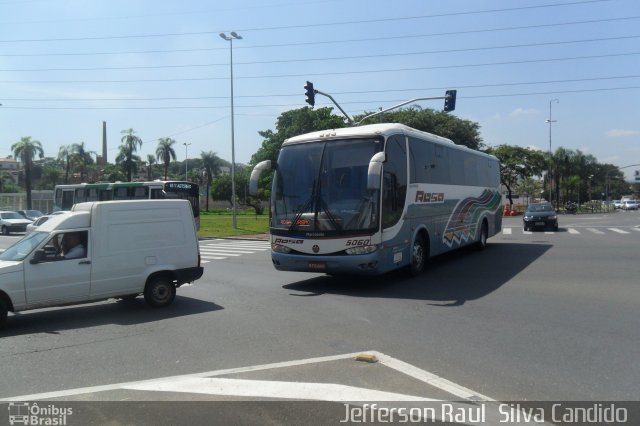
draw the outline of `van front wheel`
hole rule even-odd
[[[170,278],[163,276],[152,279],[147,285],[144,292],[144,296],[145,300],[150,306],[158,308],[159,307],[164,307],[170,305],[174,300],[176,293],[176,287]]]

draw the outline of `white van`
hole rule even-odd
[[[79,203],[75,205],[70,213],[51,217],[48,221],[0,254],[0,324],[6,319],[8,310],[15,312],[44,307],[96,301],[112,298],[133,298],[142,293],[149,305],[156,307],[167,306],[173,302],[177,287],[198,279],[203,275],[194,219],[189,202],[185,200],[134,200]],[[70,242],[78,245],[70,248]]]

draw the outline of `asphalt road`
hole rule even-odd
[[[519,218],[504,218],[504,233],[492,238],[486,251],[463,250],[430,260],[427,273],[413,280],[394,274],[378,278],[334,278],[319,274],[285,273],[274,270],[264,243],[249,247],[246,242],[212,241],[202,242],[203,251],[211,251],[203,278],[191,286],[180,288],[174,305],[157,311],[146,306],[141,297],[133,302],[109,302],[26,312],[11,316],[0,335],[0,398],[214,371],[370,351],[384,354],[496,400],[640,400],[640,212],[622,212],[609,215],[560,216],[560,231],[524,233]],[[384,373],[368,374],[362,366],[326,363],[268,369],[258,379],[309,382],[327,381],[415,395],[423,391],[419,384]],[[15,237],[0,237],[1,250]],[[432,392],[437,398],[448,398],[439,387]]]

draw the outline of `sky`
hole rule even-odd
[[[486,146],[508,144],[553,151],[561,146],[595,156],[599,162],[623,167],[640,163],[640,0],[239,0],[228,2],[197,0],[0,0],[0,157],[11,155],[11,145],[27,135],[42,143],[46,156],[55,157],[61,145],[84,142],[89,150],[102,152],[102,121],[107,123],[109,162],[115,160],[123,130],[132,128],[144,142],[138,153],[143,158],[155,152],[158,138],[172,137],[179,162],[210,150],[231,161],[231,76],[230,57],[233,53],[234,141],[236,162],[247,163],[263,142],[258,131],[274,130],[278,116],[285,111],[306,106],[303,85],[310,80],[316,89],[331,95],[351,115],[386,108],[412,98],[444,96],[446,89],[457,89],[456,117],[477,122]],[[419,101],[420,107],[442,109],[443,100]],[[243,38],[230,43],[218,35],[233,31]],[[334,106],[328,98],[317,96],[316,107]],[[629,180],[640,166],[624,169]]]

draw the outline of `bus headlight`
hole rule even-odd
[[[271,246],[272,250],[279,253],[288,254],[291,252],[291,248],[278,244],[273,243]]]
[[[368,246],[362,246],[349,248],[345,250],[345,253],[349,255],[357,255],[368,254],[376,251],[378,247],[377,245],[370,245]]]

